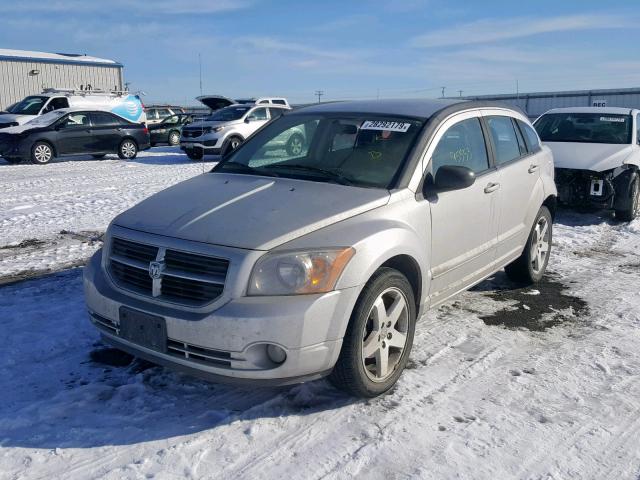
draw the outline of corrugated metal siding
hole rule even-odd
[[[634,88],[632,89],[613,89],[569,92],[525,93],[518,95],[487,95],[465,98],[472,99],[498,101],[519,107],[531,118],[536,118],[552,108],[571,107],[582,107],[591,106],[595,100],[604,100],[607,107],[640,108],[640,89]]]
[[[41,93],[44,88],[78,88],[82,85],[90,84],[94,89],[123,89],[121,67],[117,66],[104,66],[90,65],[45,63],[34,61],[12,61],[0,60],[0,110],[30,95]],[[34,76],[28,75],[31,70],[39,70],[39,74]]]

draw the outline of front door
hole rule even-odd
[[[496,244],[498,228],[496,196],[500,188],[499,173],[491,164],[483,130],[478,114],[468,113],[452,118],[443,126],[441,135],[433,152],[428,170],[435,177],[439,168],[445,165],[454,165],[468,167],[476,173],[476,183],[465,189],[438,193],[429,198],[431,213],[431,271],[430,302],[434,306],[489,274],[495,263]]]
[[[59,125],[57,147],[58,153],[62,155],[84,153],[88,151],[93,140],[91,126],[88,113],[84,112],[78,112],[70,114],[62,120]]]

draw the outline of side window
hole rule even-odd
[[[269,107],[270,118],[273,119],[278,117],[284,113],[284,109],[276,108],[272,108],[274,107],[270,108]]]
[[[527,124],[517,119],[517,124],[519,125],[520,129],[524,136],[526,141],[529,152],[538,152],[541,148],[539,139],[534,129]]]
[[[496,152],[496,163],[499,165],[504,164],[520,157],[521,155],[517,135],[510,117],[502,116],[494,116],[486,118]]]
[[[117,125],[119,123],[111,114],[105,113],[96,112],[91,114],[92,122],[93,125],[98,127],[109,126]]]
[[[518,126],[517,127],[516,119],[512,118],[511,119],[514,130],[515,130],[519,148],[520,156],[525,156],[528,152],[527,146],[524,139],[523,135],[520,130]]]
[[[67,98],[65,97],[57,97],[52,99],[51,99],[46,108],[45,108],[43,113],[45,113],[56,110],[69,107],[69,103]]]
[[[157,119],[157,111],[154,109],[149,109],[145,111],[148,120],[153,120]]]
[[[158,118],[162,119],[171,115],[172,114],[170,110],[166,109],[159,109],[157,110],[158,116]]]
[[[261,104],[266,104],[270,103],[269,100],[263,100],[257,103]]]
[[[275,99],[271,102],[274,104],[281,105],[286,105],[285,101],[281,99]]]
[[[268,118],[267,113],[267,109],[265,108],[259,108],[255,110],[248,116],[251,118],[255,120],[267,120]]]
[[[485,141],[480,122],[478,118],[471,118],[460,122],[449,128],[444,134],[440,140],[432,156],[432,173],[434,176],[439,168],[446,165],[459,166],[463,166],[469,168],[476,173],[489,169],[489,164]]]
[[[74,113],[70,114],[62,121],[61,126],[63,128],[86,127],[90,125],[89,119],[87,113]]]
[[[164,119],[162,123],[168,125],[175,125],[179,123],[180,121],[180,117],[177,115],[172,115],[174,116],[170,116]]]

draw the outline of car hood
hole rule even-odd
[[[35,115],[20,115],[8,113],[0,113],[0,124],[7,123],[16,122],[22,125],[23,124],[36,117]],[[4,132],[7,129],[3,129]]]
[[[204,121],[194,122],[183,128],[186,129],[196,129],[194,130],[201,129],[207,127],[228,126],[243,123],[242,121],[237,120],[235,121]]]
[[[625,144],[618,145],[614,144],[581,143],[563,142],[546,142],[545,144],[551,149],[553,154],[555,167],[561,168],[587,170],[599,172],[612,169],[622,165],[627,157],[632,153],[632,146]]]
[[[198,176],[157,193],[116,217],[114,225],[160,235],[225,246],[256,250],[267,250],[306,234],[340,221],[384,205],[388,202],[389,194],[387,190],[362,188],[332,184],[273,177],[216,173],[211,173]]]
[[[227,106],[233,105],[236,102],[223,96],[213,95],[198,96],[196,99],[209,108],[213,111],[218,110]]]

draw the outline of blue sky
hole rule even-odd
[[[125,65],[125,75],[132,89],[147,92],[146,102],[191,103],[199,93],[198,54],[202,55],[204,93],[241,97],[265,95],[284,95],[294,102],[314,102],[314,90],[324,90],[326,99],[440,96],[443,85],[447,96],[492,93],[520,92],[640,86],[640,5],[637,0],[581,1],[537,0],[533,2],[496,1],[406,0],[315,1],[299,0],[46,0],[0,0],[0,48],[81,53],[118,60]]]

